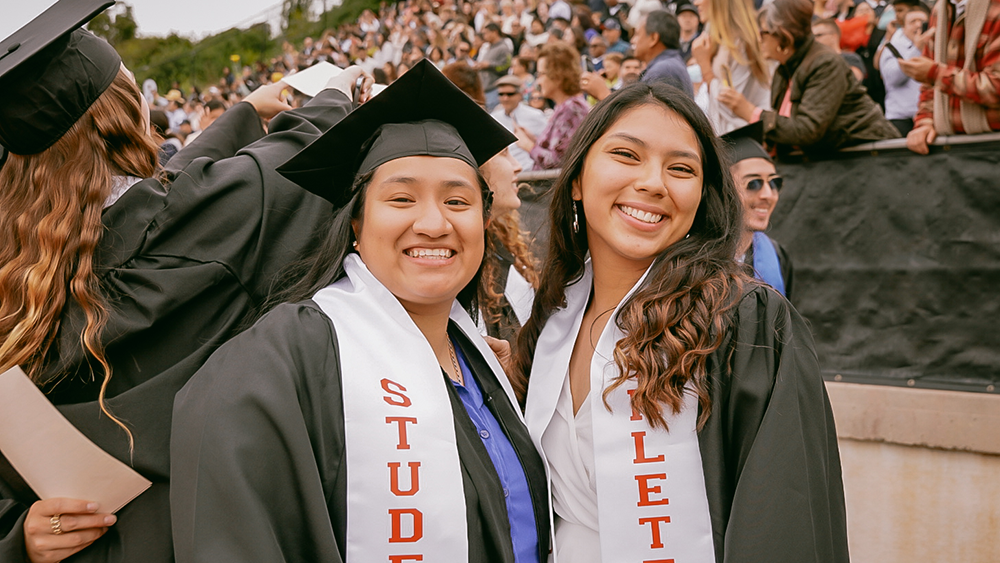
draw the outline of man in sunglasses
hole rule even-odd
[[[768,284],[787,298],[791,297],[793,268],[790,257],[782,246],[765,234],[772,214],[777,204],[783,179],[778,175],[772,158],[754,136],[762,138],[763,131],[759,122],[737,130],[723,137],[730,147],[731,173],[744,203],[746,231],[737,258],[752,269],[754,276]]]

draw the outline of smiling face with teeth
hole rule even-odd
[[[586,219],[587,241],[594,265],[615,264],[629,270],[645,270],[662,251],[683,238],[691,228],[700,203],[703,180],[701,150],[695,131],[678,114],[660,105],[644,104],[627,111],[601,135],[586,154],[581,175],[573,183],[572,198],[581,202]]]
[[[744,203],[746,228],[750,231],[763,231],[768,228],[771,215],[774,210],[779,198],[779,192],[773,189],[769,183],[771,179],[777,177],[776,169],[773,163],[763,158],[747,158],[734,164],[731,169],[734,180],[739,188],[741,197]],[[755,191],[748,188],[749,183],[753,180],[761,180],[761,187]]]
[[[389,161],[377,168],[366,191],[361,218],[352,223],[358,243],[357,250],[370,271],[412,313],[428,314],[438,310],[450,310],[453,301],[479,270],[484,254],[484,226],[482,194],[476,170],[460,159],[425,156],[409,156]]]

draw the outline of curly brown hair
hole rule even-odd
[[[127,71],[120,70],[110,86],[75,124],[51,147],[36,155],[10,155],[0,171],[0,230],[6,234],[0,238],[0,336],[0,372],[20,364],[37,384],[48,353],[59,330],[62,311],[68,298],[74,299],[86,315],[87,323],[80,336],[81,344],[104,372],[99,401],[102,411],[128,432],[127,428],[108,411],[103,398],[112,374],[101,343],[101,333],[108,317],[107,306],[94,269],[94,257],[103,233],[102,214],[115,174],[148,178],[156,173],[158,148],[149,136],[137,86]]]
[[[585,214],[578,208],[579,232],[573,232],[572,186],[580,178],[590,146],[630,109],[648,104],[667,108],[689,124],[699,140],[704,174],[701,200],[688,236],[670,246],[655,258],[643,285],[623,305],[614,322],[625,335],[616,345],[613,357],[620,374],[604,392],[605,403],[609,392],[633,378],[638,384],[630,405],[645,416],[651,426],[667,428],[664,412],[678,413],[682,407],[685,386],[690,383],[697,392],[700,410],[699,427],[705,423],[711,410],[707,364],[709,356],[722,344],[731,312],[737,304],[746,284],[752,283],[734,259],[744,229],[741,200],[730,175],[728,163],[703,112],[681,90],[659,83],[638,83],[623,88],[594,108],[574,135],[561,173],[552,188],[550,245],[529,321],[524,325],[514,348],[511,379],[519,398],[524,401],[538,338],[549,317],[558,309],[566,306],[565,288],[582,277],[588,252]]]
[[[563,42],[555,42],[544,45],[538,54],[538,60],[546,59],[546,75],[567,95],[575,95],[581,92],[580,82],[581,78],[581,60],[579,52]]]

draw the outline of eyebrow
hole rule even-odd
[[[644,148],[648,147],[647,143],[641,139],[627,133],[614,133],[608,137],[611,138],[619,138],[638,145]],[[674,150],[667,152],[668,156],[677,156],[689,158],[700,162],[701,160],[700,155],[684,150]]]
[[[409,176],[397,175],[388,178],[382,182],[382,184],[397,183],[411,185],[421,183],[417,178]],[[466,187],[473,188],[472,184],[464,180],[447,180],[441,183],[441,186],[448,188]]]

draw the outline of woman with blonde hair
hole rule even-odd
[[[312,246],[314,230],[330,212],[325,202],[281,178],[273,169],[342,118],[351,108],[350,91],[361,69],[352,69],[305,108],[292,111],[279,98],[283,83],[259,89],[244,102],[229,109],[191,145],[177,154],[161,174],[157,168],[157,148],[149,135],[148,105],[112,46],[78,27],[114,2],[109,0],[63,0],[0,44],[7,56],[0,61],[0,140],[6,160],[0,169],[0,348],[0,373],[18,365],[67,419],[100,448],[145,476],[153,485],[114,515],[90,499],[38,498],[5,459],[0,460],[0,559],[6,563],[73,561],[174,561],[169,518],[169,429],[174,394],[216,348],[236,333],[244,319],[266,296],[277,273]],[[261,117],[272,118],[265,138]]]
[[[722,135],[747,124],[746,120],[736,115],[727,107],[719,102],[719,94],[724,91],[736,91],[763,108],[769,104],[771,70],[761,50],[758,25],[751,3],[744,0],[693,0],[701,20],[707,27],[692,44],[692,56],[701,69],[706,97],[703,107],[716,133]]]

